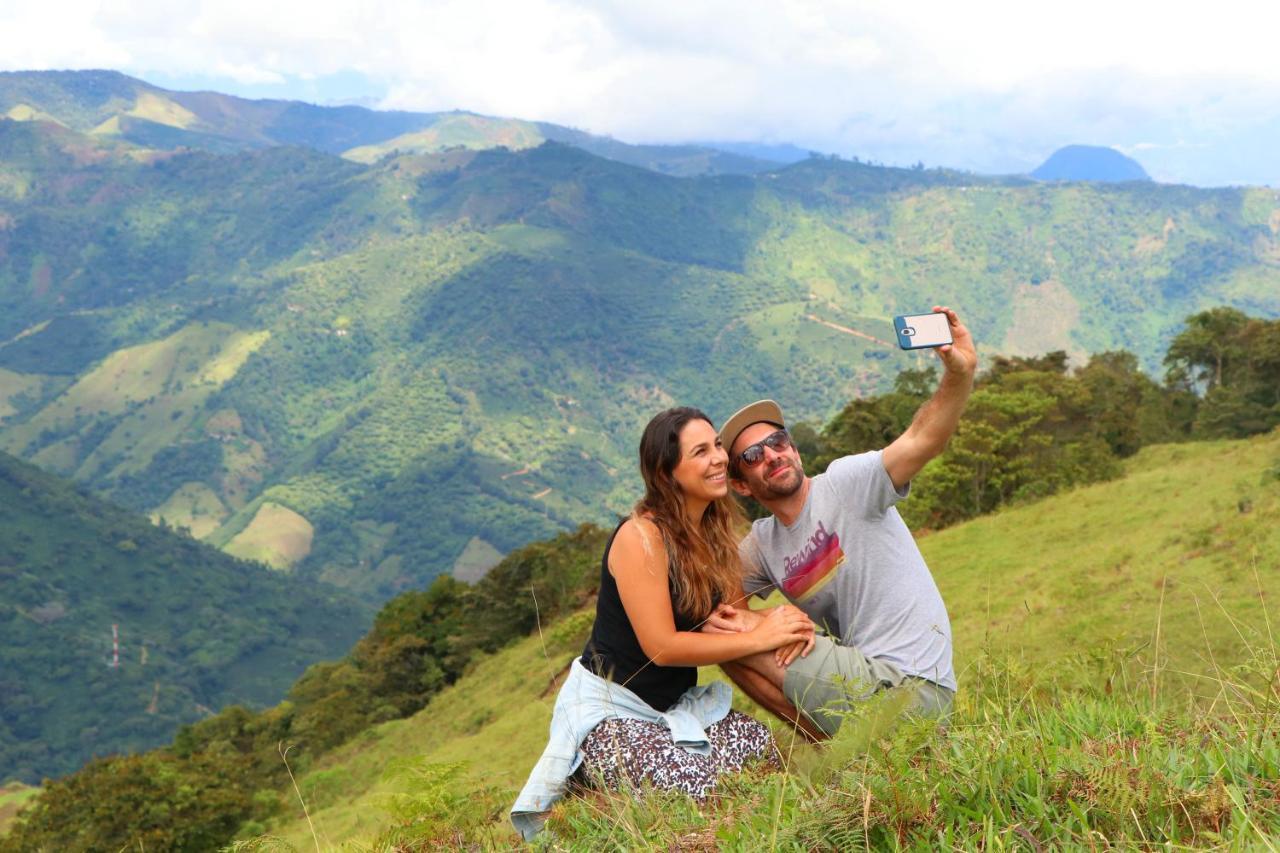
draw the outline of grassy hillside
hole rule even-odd
[[[358,638],[369,617],[369,608],[348,596],[301,580],[274,575],[263,566],[239,561],[95,498],[8,455],[0,454],[0,576],[4,590],[0,613],[0,779],[32,782],[73,771],[93,755],[147,749],[170,740],[180,725],[198,720],[229,704],[266,705],[276,702],[308,664],[342,654]],[[113,665],[113,625],[119,637],[119,665]],[[22,793],[5,790],[0,811]]]
[[[905,833],[938,823],[937,845],[1023,844],[1015,825],[1048,843],[1083,843],[1090,828],[1122,843],[1163,837],[1153,811],[1148,823],[1144,790],[1152,766],[1186,788],[1187,818],[1203,833],[1218,830],[1247,849],[1280,839],[1280,800],[1246,784],[1250,773],[1274,780],[1280,756],[1275,729],[1274,673],[1278,657],[1267,600],[1280,575],[1280,432],[1253,440],[1150,447],[1128,461],[1124,478],[1009,510],[926,537],[920,542],[950,611],[961,687],[957,715],[946,735],[904,734],[934,744],[919,755],[939,772],[925,784],[901,786],[900,802],[889,796],[899,783],[884,781],[876,741],[836,749],[860,753],[876,773],[830,782],[857,799],[850,809],[802,787],[817,759],[797,755],[791,782],[752,788],[700,815],[681,803],[649,810],[587,800],[564,813],[559,827],[569,847],[666,847],[711,836],[730,846],[769,846],[770,820],[754,823],[742,814],[753,797],[777,788],[771,803],[789,814],[785,848],[807,849],[795,834],[823,824],[803,803],[824,804],[833,834],[840,814],[864,815],[862,779],[875,788],[875,803],[866,805],[869,824]],[[366,845],[398,824],[389,797],[416,794],[423,826],[442,838],[467,825],[469,836],[499,849],[515,843],[503,813],[544,744],[554,696],[553,677],[580,647],[591,621],[584,611],[482,662],[414,717],[378,726],[322,760],[298,780],[323,849]],[[1106,799],[1107,757],[1117,749],[1138,751],[1115,797],[1128,797],[1145,820],[1119,827]],[[407,758],[426,765],[462,763],[466,768],[444,788],[414,787],[412,772],[393,773]],[[281,792],[297,818],[267,829],[297,849],[312,849],[312,835],[292,791]],[[1235,712],[1260,740],[1251,759],[1248,745],[1223,746]],[[1096,770],[1104,784],[1101,803],[1083,775]],[[919,747],[896,745],[903,763]],[[1209,803],[1221,780],[1225,805]],[[963,806],[974,811],[967,819],[946,811]],[[1233,809],[1231,797],[1252,803],[1248,810]],[[1060,782],[1060,800],[1047,789]],[[1201,845],[1219,836],[1200,834]]]
[[[376,601],[450,571],[477,573],[475,554],[494,556],[587,519],[603,522],[634,496],[631,438],[654,411],[673,402],[698,404],[718,419],[748,399],[776,395],[795,417],[825,421],[842,401],[884,389],[899,371],[924,362],[887,344],[890,315],[943,301],[959,307],[986,353],[1130,349],[1153,371],[1184,316],[1210,304],[1230,304],[1266,317],[1280,315],[1280,201],[1272,190],[1206,190],[1160,186],[1053,186],[823,160],[806,161],[762,175],[676,179],[551,144],[515,152],[454,150],[361,164],[296,147],[231,154],[180,153],[149,160],[97,152],[92,138],[38,123],[0,122],[0,149],[11,190],[0,205],[0,447],[233,550],[336,583]]]

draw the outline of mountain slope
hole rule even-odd
[[[775,395],[800,419],[826,419],[842,400],[880,390],[902,369],[922,361],[889,345],[888,316],[938,303],[956,305],[987,352],[1133,350],[1153,372],[1183,317],[1208,304],[1229,304],[1263,317],[1280,315],[1280,200],[1269,190],[1201,190],[1153,185],[1064,186],[814,159],[759,176],[668,177],[552,143],[521,151],[457,150],[360,164],[297,147],[224,154],[180,153],[140,162],[127,154],[77,161],[76,132],[35,122],[0,122],[0,148],[13,191],[0,200],[0,447],[232,549],[383,599],[485,554],[493,556],[586,519],[604,522],[634,498],[631,438],[655,410],[678,401],[696,403],[718,418],[748,399]]]
[[[1111,694],[1110,679],[1145,682],[1156,667],[1155,687],[1168,719],[1188,704],[1203,709],[1216,696],[1227,673],[1276,651],[1269,630],[1266,595],[1280,578],[1280,432],[1239,442],[1202,442],[1145,448],[1126,463],[1126,476],[969,522],[919,540],[947,605],[955,641],[961,719],[973,712],[975,682],[985,682],[992,658],[1014,661],[1003,677],[1018,679],[1014,705],[1044,694],[1065,705],[1084,696]],[[385,808],[387,794],[403,791],[404,780],[383,778],[398,757],[426,763],[464,763],[467,776],[455,783],[478,810],[508,805],[544,746],[554,700],[554,676],[580,648],[592,618],[586,612],[551,626],[485,661],[412,718],[380,725],[321,760],[299,780],[313,822],[329,843],[367,842],[394,821]],[[295,817],[270,829],[301,851],[312,841],[292,790],[283,793]],[[495,847],[513,842],[501,811],[493,813]],[[720,678],[716,668],[706,668],[702,680]],[[1105,730],[1072,736],[1106,738]]]
[[[228,704],[274,704],[308,664],[344,653],[367,623],[369,609],[350,597],[241,562],[88,495],[10,456],[0,453],[0,575],[5,593],[0,605],[0,779],[32,782],[74,770],[95,754],[146,749],[170,740],[177,728]],[[119,639],[118,658],[113,650],[113,631]]]

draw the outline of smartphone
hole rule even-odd
[[[899,347],[906,350],[936,347],[954,343],[946,313],[927,313],[898,316],[893,319]]]

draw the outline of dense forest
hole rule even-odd
[[[86,493],[81,488],[0,453],[0,688],[0,779],[31,782],[72,772],[93,756],[144,750],[168,741],[180,726],[200,719],[226,704],[241,703],[259,707],[273,705],[310,663],[346,652],[367,623],[369,608],[354,597],[329,587],[282,576],[261,564],[244,562]]]

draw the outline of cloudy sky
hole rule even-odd
[[[1081,0],[1074,2],[824,2],[820,0],[594,0],[389,0],[364,4],[318,0],[8,0],[0,5],[0,69],[114,68],[174,89],[208,88],[255,97],[287,97],[421,110],[460,109],[562,123],[631,141],[707,140],[781,142],[889,163],[944,165],[989,172],[1029,171],[1058,146],[1071,143],[1111,145],[1139,159],[1157,179],[1202,184],[1280,184],[1280,67],[1275,47],[1280,5],[1223,0],[1183,13],[1183,4]]]

